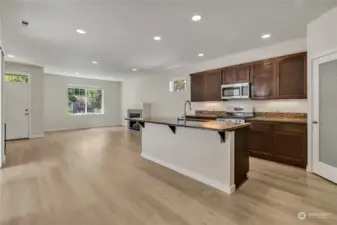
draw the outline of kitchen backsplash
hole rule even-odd
[[[305,99],[298,99],[294,100],[241,100],[237,101],[215,102],[193,102],[191,107],[195,110],[219,111],[225,111],[227,106],[249,106],[249,107],[253,106],[256,112],[281,112],[288,113],[286,112],[301,113],[307,113],[308,109],[308,101]]]

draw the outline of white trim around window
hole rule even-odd
[[[68,85],[67,90],[67,99],[68,97],[67,106],[67,111],[68,115],[74,116],[85,115],[104,115],[104,89],[96,86],[86,86],[72,85]]]

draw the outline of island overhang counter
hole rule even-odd
[[[227,193],[231,194],[242,184],[248,179],[247,174],[249,170],[248,135],[249,123],[237,124],[214,121],[206,122],[182,121],[171,118],[150,117],[148,118],[125,118],[125,119],[139,122],[142,127],[142,149],[141,156],[149,160],[211,186]]]

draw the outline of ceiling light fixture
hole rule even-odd
[[[132,68],[132,71],[136,71],[138,70],[134,68],[133,70]]]
[[[267,39],[271,37],[271,34],[264,34],[260,37],[263,39]]]
[[[93,64],[98,64],[98,62],[96,61],[92,61]]]
[[[13,58],[15,56],[11,54],[6,55],[10,58]]]
[[[204,53],[199,53],[198,56],[200,57],[204,56]]]
[[[200,21],[202,17],[199,15],[195,15],[192,17],[192,21]]]
[[[76,32],[80,34],[86,34],[86,31],[85,31],[81,29],[77,29]]]
[[[161,40],[161,37],[160,36],[156,36],[152,38],[157,41]]]

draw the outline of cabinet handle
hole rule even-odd
[[[318,124],[318,121],[312,121],[313,124]]]

